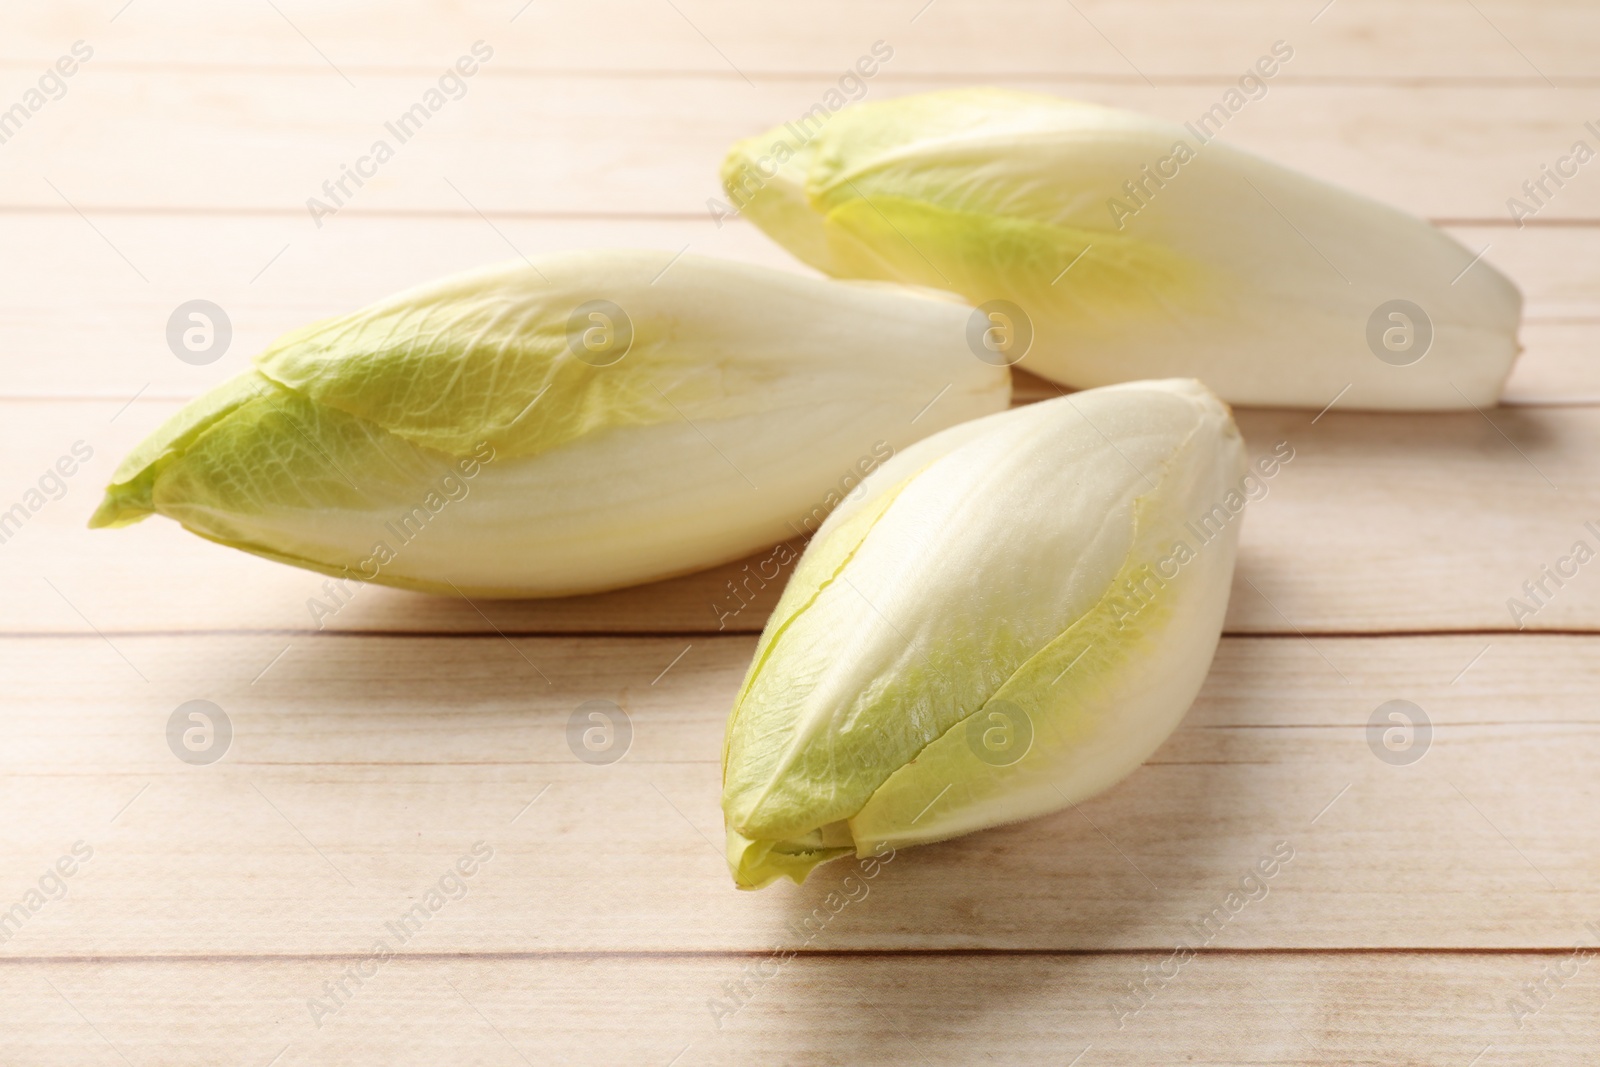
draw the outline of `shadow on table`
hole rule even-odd
[[[1138,1005],[1129,988],[1184,941],[1199,943],[1192,924],[1223,903],[1233,886],[1282,835],[1281,805],[1241,768],[1261,755],[1239,731],[1212,728],[1228,715],[1210,699],[1204,725],[1189,720],[1139,770],[1104,794],[1058,813],[932,845],[900,850],[870,878],[859,860],[844,859],[816,868],[804,886],[773,890],[789,894],[777,946],[807,949],[763,990],[762,1029],[797,1062],[822,1062],[838,1051],[838,1031],[861,1034],[860,1062],[918,1062],[917,1035],[982,1033],[984,1028],[1013,1026],[1018,1012],[1040,1019],[1028,1005],[1059,1002],[1059,1063],[1118,1030],[1119,1009]]]
[[[324,621],[329,631],[358,631],[527,634],[538,633],[756,633],[762,629],[794,567],[774,565],[771,546],[747,558],[663,581],[591,595],[544,599],[497,599],[483,596],[429,595],[378,586],[364,586],[356,597]]]

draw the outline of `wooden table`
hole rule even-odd
[[[0,1062],[11,1064],[1060,1064],[1592,1064],[1600,1061],[1600,965],[1573,948],[1600,943],[1599,562],[1585,566],[1529,618],[1513,619],[1506,602],[1600,523],[1600,162],[1589,162],[1520,229],[1505,202],[1582,139],[1600,146],[1600,8],[1573,0],[1334,0],[816,1],[784,7],[719,0],[399,2],[43,0],[7,5],[0,34],[0,108],[10,107],[80,40],[93,54],[0,147],[1,511],[45,482],[44,503],[0,548],[0,909],[23,905],[0,945]],[[1226,128],[1226,139],[1432,218],[1517,280],[1527,296],[1526,349],[1501,408],[1450,416],[1240,411],[1253,452],[1288,439],[1297,456],[1249,512],[1225,637],[1206,688],[1176,735],[1133,777],[1078,810],[897,855],[859,898],[829,910],[847,867],[821,867],[807,886],[736,893],[721,858],[718,752],[724,717],[776,589],[717,629],[715,607],[736,567],[588,600],[472,604],[367,588],[318,630],[306,609],[322,579],[208,544],[161,520],[114,533],[83,528],[117,459],[184,401],[237,372],[279,332],[487,260],[588,245],[660,246],[802,269],[745,222],[712,223],[717,164],[728,143],[807,110],[878,40],[894,48],[867,97],[994,82],[1192,118],[1281,39],[1295,57]],[[493,56],[336,211],[315,220],[306,206],[479,40]],[[573,758],[566,724],[584,700],[615,701],[633,726],[627,755],[603,766]],[[226,354],[205,366],[176,360],[165,337],[174,307],[213,300],[233,324]],[[191,699],[218,705],[233,731],[215,763],[184,763],[168,745],[168,720]],[[1412,701],[1433,724],[1402,761],[1379,759],[1368,719],[1389,700]],[[1235,907],[1229,895],[1273,851],[1293,855]],[[1208,943],[1191,959],[1172,952],[1217,908]],[[58,483],[45,474],[78,443],[93,455]]]

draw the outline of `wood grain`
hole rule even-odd
[[[307,1065],[626,1063],[630,1064],[743,1065],[1040,1063],[1145,1067],[1150,1064],[1446,1065],[1586,1067],[1600,1038],[1600,1003],[1590,961],[1519,1030],[1504,1003],[1550,968],[1574,966],[1562,954],[1206,955],[1193,960],[1119,1031],[1112,1000],[1168,955],[799,957],[778,968],[764,957],[396,958],[375,971],[338,1012],[314,1026],[306,1002],[359,960],[346,958],[0,964],[0,984],[13,1020],[0,1034],[0,1053],[15,1061],[94,1066],[118,1061],[201,1067],[224,1063]],[[709,1003],[733,1003],[722,986],[744,980],[750,993],[742,1008],[717,1024]],[[759,965],[772,976],[758,983],[742,976]]]
[[[400,67],[426,71],[452,61],[457,47],[481,36],[494,41],[507,66],[540,71],[703,73],[737,81],[741,72],[755,80],[843,70],[877,37],[894,42],[899,65],[920,75],[960,78],[1076,73],[1142,84],[1142,79],[1234,79],[1274,37],[1291,40],[1297,49],[1297,73],[1324,78],[1389,79],[1409,86],[1426,79],[1582,83],[1594,75],[1588,43],[1600,29],[1594,9],[1578,0],[1466,5],[1445,0],[1418,0],[1401,8],[1375,0],[1341,0],[1336,8],[1258,0],[1224,0],[1198,8],[1181,0],[1080,0],[1069,6],[1042,0],[901,0],[863,5],[841,0],[817,0],[800,11],[721,0],[679,0],[673,6],[636,0],[524,4],[522,0],[443,7],[420,0],[318,4],[308,0],[278,0],[279,14],[263,4],[220,8],[197,0],[152,4],[113,18],[121,3],[27,0],[0,49],[6,63],[24,68],[52,61],[65,43],[81,37],[102,43],[107,62],[228,69],[243,65],[308,70],[339,82],[331,64],[353,76]]]
[[[783,270],[812,273],[749,224],[737,219],[719,228],[707,219],[340,217],[319,231],[303,219],[150,213],[118,214],[93,220],[114,248],[74,214],[0,213],[0,231],[13,253],[0,263],[0,284],[14,297],[0,306],[0,348],[14,355],[0,384],[0,396],[99,396],[124,401],[142,389],[144,398],[190,398],[247,368],[251,357],[280,335],[311,321],[352,311],[413,285],[493,262],[586,247],[656,248],[739,260]],[[1600,363],[1593,358],[1600,327],[1600,229],[1573,227],[1459,227],[1448,230],[1469,249],[1509,275],[1522,288],[1526,300],[1521,354],[1506,390],[1508,403],[1543,403],[1600,399]],[[214,301],[228,313],[234,338],[219,360],[201,367],[176,360],[166,343],[166,322],[176,306],[199,296]]]
[[[1600,446],[1600,411],[1586,407],[1507,408],[1451,415],[1341,413],[1336,407],[1319,418],[1309,412],[1241,411],[1237,414],[1253,456],[1287,441],[1296,456],[1267,485],[1267,495],[1248,507],[1227,624],[1229,632],[1314,633],[1600,629],[1600,582],[1583,570],[1558,589],[1540,575],[1582,539],[1597,542],[1584,523],[1600,521],[1600,487],[1591,457]],[[11,595],[0,599],[0,631],[62,633],[210,630],[280,631],[291,636],[316,630],[445,632],[704,632],[760,630],[780,588],[748,577],[742,562],[650,586],[561,601],[477,601],[432,597],[368,586],[336,615],[314,619],[308,600],[328,600],[321,577],[202,541],[159,516],[127,529],[89,531],[84,525],[119,458],[179,405],[140,400],[130,405],[117,401],[0,401],[0,446],[13,464],[6,505],[16,501],[77,440],[94,448],[94,458],[67,482],[66,496],[47,503],[0,550],[0,569]],[[1541,579],[1550,595],[1540,607],[1523,592],[1522,583]],[[1515,598],[1537,611],[1514,614],[1507,602]]]
[[[13,897],[80,838],[95,850],[63,902],[47,904],[3,949],[27,957],[296,954],[355,951],[481,840],[495,853],[429,934],[429,952],[758,951],[850,882],[851,862],[819,868],[807,885],[736,892],[722,858],[719,752],[725,715],[749,661],[753,638],[400,638],[171,637],[41,638],[0,643],[6,689],[19,711],[3,723],[0,846],[13,873]],[[870,901],[827,930],[830,951],[1169,949],[1191,922],[1218,906],[1275,847],[1293,853],[1255,901],[1218,928],[1217,948],[1543,948],[1565,944],[1600,913],[1600,828],[1594,820],[1600,727],[1590,696],[1600,678],[1597,637],[1229,638],[1183,727],[1135,775],[1077,810],[897,854],[872,883]],[[221,762],[194,767],[175,759],[164,733],[173,710],[193,698],[214,701],[232,721],[234,738]],[[1368,718],[1391,699],[1412,700],[1433,722],[1432,740],[1412,765],[1388,765],[1369,748]],[[591,700],[613,701],[632,726],[626,756],[605,766],[579,761],[567,736],[576,708]]]
[[[384,127],[433,88],[433,78],[412,73],[367,75],[353,88],[328,71],[238,71],[95,68],[90,61],[65,97],[36,114],[4,147],[13,165],[0,174],[0,205],[96,215],[127,208],[268,212],[298,221],[307,238],[318,231],[306,205],[383,138],[395,152],[331,219],[323,218],[323,230],[349,215],[398,212],[518,214],[641,214],[704,218],[708,198],[723,198],[717,168],[734,140],[759,134],[809,110],[833,85],[827,77],[753,84],[701,75],[662,80],[535,73],[525,76],[489,65],[404,144]],[[1407,107],[1395,109],[1391,87],[1281,83],[1228,121],[1226,141],[1428,218],[1488,220],[1513,225],[1505,201],[1584,136],[1600,89],[1488,84],[1418,86],[1406,90]],[[1015,81],[1017,88],[1123,107],[1182,122],[1216,104],[1223,90],[1214,84],[1126,85],[1064,79]],[[1572,180],[1538,214],[1538,220],[1600,220],[1600,183]],[[948,83],[886,74],[871,84],[868,100],[942,88]],[[1267,37],[1240,57],[1247,63],[1271,43]]]

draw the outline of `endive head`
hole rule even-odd
[[[1245,472],[1242,442],[1227,407],[1195,380],[1170,380],[1092,390],[992,416],[944,431],[902,452],[872,476],[826,523],[805,553],[768,625],[730,717],[723,763],[728,862],[740,887],[758,888],[783,875],[800,882],[815,864],[836,856],[933,841],[1054,810],[1092,795],[1129,773],[1165,739],[1194,699],[1218,641],[1231,580]]]
[[[799,258],[834,276],[914,282],[958,292],[975,305],[1028,319],[1031,349],[1014,353],[1029,370],[1078,388],[1167,375],[1197,375],[1230,402],[1323,408],[1341,391],[1344,408],[1451,408],[1494,403],[1516,353],[1521,296],[1505,277],[1446,234],[1415,217],[1216,141],[1218,107],[1184,125],[1052,97],[995,89],[960,89],[847,107],[819,126],[788,124],[735,145],[723,165],[722,180],[733,204]],[[1409,305],[1404,322],[1387,318],[1398,300]]]
[[[257,357],[253,369],[186,406],[124,460],[90,525],[117,526],[162,513],[208,539],[323,572],[421,589],[502,595],[550,595],[594,591],[710,566],[794,535],[790,528],[864,473],[860,467],[947,425],[1004,408],[1010,395],[1006,370],[975,360],[964,339],[970,308],[903,287],[842,284],[709,259],[650,252],[595,251],[514,262],[448,278],[286,335]]]

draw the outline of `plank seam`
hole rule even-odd
[[[1035,69],[901,70],[879,74],[879,83],[896,85],[998,83],[1084,84],[1182,88],[1230,87],[1238,84],[1237,72],[1200,72],[1131,74],[1109,71]],[[493,76],[510,78],[636,81],[747,81],[777,84],[837,79],[838,68],[790,68],[727,70],[712,68],[578,68],[514,65],[494,67]],[[1329,73],[1325,74],[1279,74],[1272,84],[1313,88],[1548,89],[1551,83],[1538,75],[1473,75],[1469,74],[1411,75]],[[329,71],[322,65],[252,61],[209,63],[160,60],[98,60],[95,70],[147,74],[325,77]],[[427,77],[438,73],[439,64],[346,64],[343,71],[378,77]],[[0,70],[32,71],[55,62],[55,52],[32,59],[0,58]],[[1600,75],[1556,73],[1563,89],[1600,87]]]
[[[608,949],[396,952],[394,959],[416,961],[490,961],[684,959],[721,959],[771,956],[773,949],[619,950]],[[1331,956],[1539,956],[1572,954],[1572,944],[1555,946],[1321,947],[1195,948],[1196,955],[1216,957]],[[1147,947],[1073,948],[926,948],[796,949],[796,955],[809,958],[1004,957],[1123,957],[1171,952],[1171,944],[1153,944]],[[367,953],[336,952],[328,953],[117,954],[30,956],[21,955],[0,957],[0,966],[93,964],[314,962],[368,959]]]
[[[306,210],[301,206],[195,206],[78,203],[80,211],[97,215],[168,217],[172,216],[261,218],[302,218]],[[704,223],[711,221],[705,211],[624,211],[487,208],[482,214],[490,218],[537,221],[690,221]],[[1521,229],[1526,228],[1600,228],[1600,217],[1581,216],[1515,219],[1499,216],[1423,217],[1436,227]],[[447,208],[380,208],[346,207],[339,212],[347,218],[391,219],[396,218],[480,220],[480,215],[470,211]],[[72,207],[42,203],[0,203],[0,215],[66,216],[78,214]],[[741,225],[752,225],[740,216],[727,221]]]

